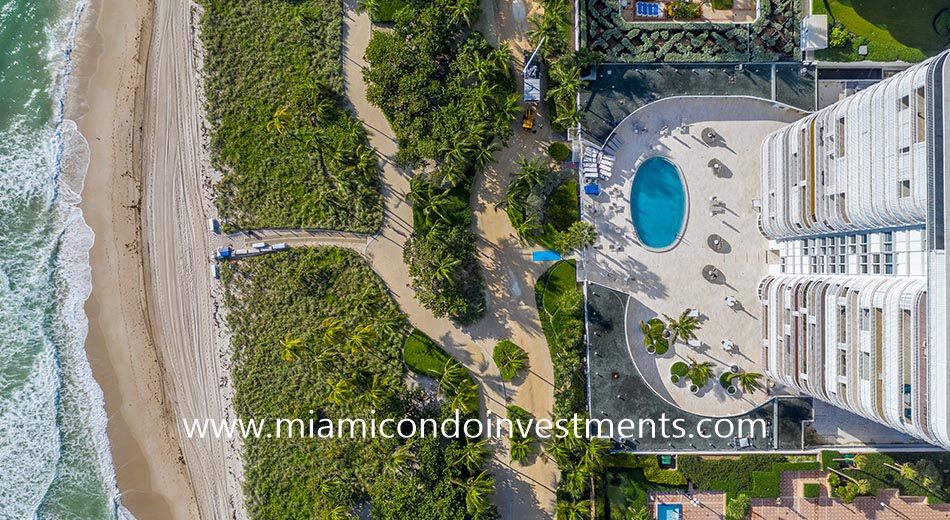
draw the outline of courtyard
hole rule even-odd
[[[636,369],[659,397],[685,411],[704,416],[736,416],[753,410],[768,398],[766,390],[730,394],[718,378],[726,371],[760,373],[761,328],[757,290],[759,281],[768,273],[767,241],[757,228],[758,213],[752,202],[759,197],[759,144],[761,137],[802,116],[802,112],[764,100],[749,98],[668,98],[643,107],[626,118],[607,139],[604,150],[614,155],[611,177],[597,181],[600,194],[582,196],[583,219],[596,225],[599,241],[585,256],[585,279],[627,295],[623,320],[628,354]],[[631,192],[638,167],[650,157],[664,157],[676,166],[680,173],[686,197],[680,229],[672,243],[662,250],[643,245],[637,228],[652,223],[638,224],[633,218],[650,220],[650,214],[631,210]],[[700,321],[694,342],[683,339],[673,342],[665,352],[647,353],[640,323],[666,315],[677,317],[690,310]],[[695,390],[682,378],[675,383],[670,373],[676,363],[690,365],[710,363],[712,373],[706,384]],[[665,208],[650,208],[655,213]]]

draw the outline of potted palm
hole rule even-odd
[[[695,332],[700,329],[699,321],[698,317],[690,315],[692,309],[686,308],[680,315],[677,320],[668,315],[663,315],[667,322],[667,329],[671,334],[673,338],[669,343],[675,343],[676,339],[680,339],[687,342],[692,339],[697,339]]]
[[[760,380],[765,376],[759,373],[752,373],[744,372],[742,373],[735,373],[730,375],[730,382],[739,388],[745,393],[751,394],[758,390],[764,388]]]
[[[644,347],[648,353],[662,355],[668,351],[669,345],[669,341],[664,337],[665,329],[663,322],[657,318],[653,318],[646,322],[640,321],[640,327],[644,336],[643,339]]]
[[[715,367],[715,363],[708,361],[700,363],[691,357],[688,357],[689,363],[686,377],[695,385],[701,388],[706,385],[709,378],[712,374],[712,368]]]

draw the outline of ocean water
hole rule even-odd
[[[106,420],[101,389],[93,378],[83,347],[88,323],[82,307],[91,287],[88,253],[94,238],[77,207],[89,150],[73,122],[61,118],[69,66],[69,55],[83,0],[1,0],[0,5],[0,519],[110,519],[127,517],[119,502],[106,431]]]

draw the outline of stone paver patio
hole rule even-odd
[[[820,471],[792,471],[781,474],[781,499],[751,499],[752,511],[749,517],[753,520],[860,520],[864,519],[887,520],[950,520],[950,504],[931,505],[926,502],[925,497],[900,496],[896,490],[883,490],[878,496],[858,497],[850,504],[845,504],[839,499],[828,497],[827,487],[824,483],[827,473]],[[656,515],[656,506],[660,504],[682,504],[684,520],[720,520],[724,517],[726,498],[724,492],[707,492],[687,494],[675,492],[650,492],[648,496],[651,512]],[[817,499],[803,499],[803,486],[805,482],[822,482],[822,497]]]
[[[766,261],[767,241],[757,228],[757,212],[751,204],[759,195],[759,144],[763,136],[802,116],[802,112],[766,100],[737,97],[687,97],[662,99],[635,111],[622,122],[605,144],[605,150],[616,149],[612,178],[600,181],[601,195],[582,197],[583,219],[596,225],[600,237],[597,245],[586,253],[583,272],[587,280],[630,294],[626,314],[627,342],[631,357],[643,377],[661,397],[690,412],[710,416],[731,416],[750,410],[768,397],[763,390],[751,395],[729,396],[718,382],[718,375],[733,364],[748,372],[760,372],[761,327],[757,291],[758,283],[768,270]],[[655,253],[638,244],[630,213],[630,190],[636,168],[645,158],[663,155],[679,167],[688,195],[686,222],[680,241],[669,251]],[[703,346],[693,348],[680,341],[663,356],[648,355],[643,348],[638,322],[666,314],[677,317],[686,308],[698,309],[703,326],[697,334]],[[715,363],[714,376],[698,395],[691,394],[685,385],[670,381],[670,365],[688,358]],[[713,284],[703,278],[703,267],[712,264],[723,274]],[[712,233],[722,236],[725,245],[715,252],[706,242]],[[707,126],[718,134],[712,145],[705,144],[699,135]],[[725,204],[723,212],[710,216],[710,196]],[[735,352],[727,353],[720,344],[726,338],[735,344]],[[714,158],[723,164],[717,176],[709,165]],[[736,298],[738,306],[731,308],[723,302],[729,296]]]

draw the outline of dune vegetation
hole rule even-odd
[[[375,519],[436,518],[459,520],[496,518],[490,503],[491,479],[482,468],[489,451],[480,439],[416,437],[409,440],[360,435],[319,438],[306,425],[310,419],[337,421],[342,418],[413,419],[450,417],[456,412],[452,402],[437,405],[406,386],[401,350],[410,326],[374,272],[355,252],[338,248],[313,248],[243,260],[222,270],[229,310],[228,324],[233,334],[233,379],[235,383],[235,411],[241,419],[265,421],[261,436],[245,439],[245,495],[251,519],[351,519],[357,506],[369,502]],[[277,434],[276,419],[301,419],[304,423],[294,437],[267,438]],[[462,417],[478,416],[476,407],[459,406]],[[462,367],[455,381],[472,381]]]
[[[469,190],[474,177],[489,165],[493,154],[511,134],[511,122],[520,112],[513,74],[508,65],[511,53],[507,47],[493,48],[480,33],[470,30],[479,15],[479,3],[474,0],[435,0],[425,3],[416,2],[398,11],[392,31],[374,31],[366,53],[370,67],[364,71],[368,100],[383,110],[399,142],[397,161],[416,170],[409,199],[413,206],[414,233],[407,243],[405,258],[420,302],[438,316],[447,316],[462,324],[476,322],[484,313],[485,299],[482,276],[475,255],[475,236],[470,230]]]
[[[342,9],[339,3],[319,0],[256,2],[233,2],[221,0],[202,0],[203,13],[201,27],[205,61],[204,76],[208,118],[212,129],[212,150],[216,168],[224,174],[218,185],[217,204],[225,230],[275,227],[320,228],[373,232],[380,226],[383,208],[375,153],[369,146],[363,124],[348,111],[342,92]]]

